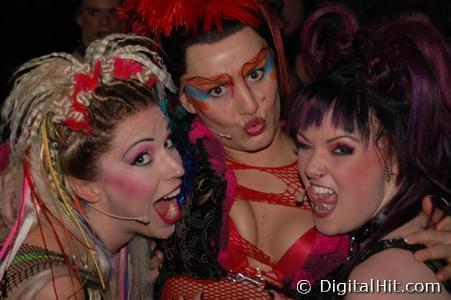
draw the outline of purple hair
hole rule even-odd
[[[353,38],[358,29],[359,25],[357,18],[351,11],[344,6],[336,4],[332,5],[326,2],[326,5],[313,12],[306,20],[303,26],[300,38],[301,50],[301,54],[303,58],[307,77],[312,80],[329,70],[339,62],[349,56],[353,51]]]

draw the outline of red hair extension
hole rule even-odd
[[[40,208],[44,208],[42,200],[36,192],[34,188],[34,183],[31,176],[29,167],[26,160],[24,163],[24,174],[27,178],[30,183],[30,190],[33,197],[38,203],[31,201],[35,209],[39,229],[45,249],[49,250],[42,227],[42,223],[36,206],[38,204]],[[50,270],[52,278],[52,284],[56,298],[58,300],[58,296],[54,279],[55,279],[55,275],[53,269],[51,260],[49,262],[50,266]],[[49,223],[54,233],[59,247],[64,256],[67,257],[62,246],[61,242],[58,238],[55,230],[50,221]],[[43,209],[46,219],[49,220],[49,218],[44,209]]]
[[[287,68],[287,63],[285,53],[284,45],[280,29],[276,21],[276,18],[266,6],[263,2],[259,1],[259,7],[262,14],[270,31],[273,40],[277,58],[278,64],[279,83],[282,88],[283,94],[286,95],[290,90]]]
[[[49,214],[53,216],[53,217],[60,226],[64,228],[64,232],[69,236],[69,235],[85,247],[91,249],[88,245],[86,245],[71,232],[67,230],[61,221],[48,210],[43,201],[37,192],[36,192],[28,164],[24,160],[24,174],[28,179],[30,183],[30,190],[33,197],[36,201],[32,201],[36,212],[38,211],[36,205],[38,205],[43,213],[54,234],[57,243],[60,249],[63,256],[67,258],[68,256],[64,249],[62,241],[58,237],[57,231],[54,226],[50,220]],[[48,250],[46,240],[42,228],[42,223],[39,215],[40,214],[36,213],[39,228],[44,246],[44,248]],[[78,273],[76,269],[69,263],[67,263],[68,269],[74,277],[78,277]],[[52,284],[55,291],[55,295],[57,296],[56,291],[54,280],[52,280]],[[52,274],[52,278],[54,278],[53,268],[50,265],[50,269]]]
[[[71,232],[66,229],[62,221],[57,218],[52,212],[48,210],[43,201],[40,197],[36,192],[32,184],[30,184],[30,186],[31,192],[36,201],[44,213],[45,211],[45,216],[48,222],[50,220],[49,215],[51,215],[58,224],[62,227],[63,227],[65,232],[78,242],[88,249],[92,250],[96,250],[95,249],[86,244],[75,235]],[[49,222],[53,232],[56,233],[56,230],[51,222]],[[62,247],[62,243],[58,240],[57,241],[59,246]],[[67,255],[64,252],[63,255]]]

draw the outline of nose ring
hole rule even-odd
[[[314,178],[319,178],[325,175],[326,172],[323,170],[322,171],[318,171],[314,174]]]

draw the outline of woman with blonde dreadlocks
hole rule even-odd
[[[180,157],[171,141],[167,122],[157,103],[165,97],[165,89],[174,89],[173,83],[160,58],[152,49],[152,41],[144,37],[116,34],[94,42],[87,50],[86,64],[82,64],[69,54],[55,53],[32,60],[19,68],[15,83],[2,111],[3,122],[9,126],[10,155],[8,167],[1,173],[0,201],[3,222],[10,225],[3,234],[0,256],[0,298],[17,299],[149,299],[146,276],[133,276],[133,259],[141,257],[129,244],[135,236],[166,238],[173,234],[175,223],[181,216],[176,199],[184,172]],[[141,272],[147,272],[149,265],[140,260]]]

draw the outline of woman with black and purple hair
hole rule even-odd
[[[429,283],[428,299],[449,299],[450,281],[438,282],[434,273],[447,262],[439,260],[427,260],[424,264],[414,259],[413,252],[426,247],[422,244],[408,244],[405,239],[412,233],[429,228],[433,225],[440,227],[440,220],[432,220],[421,214],[421,201],[425,196],[432,195],[434,199],[446,203],[439,207],[449,214],[448,201],[451,197],[451,177],[449,173],[451,166],[451,127],[449,121],[451,117],[451,92],[448,84],[451,80],[451,50],[442,35],[428,24],[418,22],[392,21],[370,32],[362,33],[362,37],[353,45],[358,48],[349,60],[304,88],[296,100],[290,114],[289,128],[298,143],[298,168],[310,202],[317,230],[326,235],[333,235],[350,233],[352,244],[348,262],[341,272],[340,279],[369,286],[378,281],[395,283],[377,294],[378,299],[387,299],[395,296],[413,299],[425,297],[424,291],[415,290],[407,283]],[[374,297],[371,293],[359,293],[348,290],[346,298],[355,299]],[[395,291],[409,290],[404,295]]]

